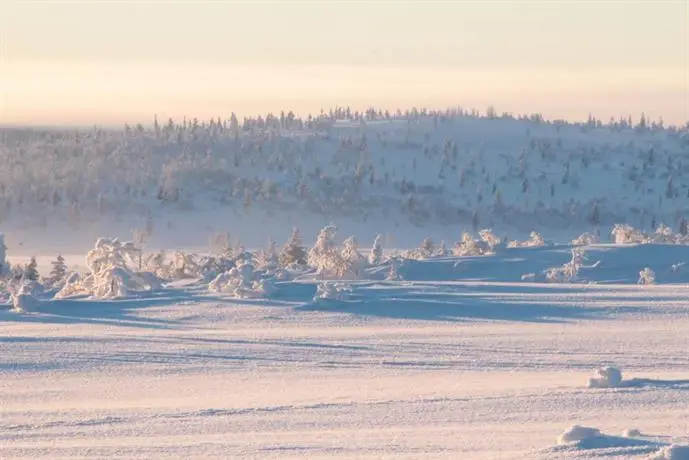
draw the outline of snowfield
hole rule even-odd
[[[687,350],[689,271],[680,269],[689,258],[689,246],[672,244],[598,244],[584,247],[585,259],[570,282],[522,281],[524,272],[541,277],[547,269],[572,262],[572,245],[545,243],[541,246],[503,245],[482,256],[422,255],[424,247],[365,268],[358,280],[342,278],[326,283],[305,274],[276,279],[265,298],[244,298],[239,290],[269,272],[249,268],[248,256],[240,254],[239,269],[220,280],[235,290],[211,291],[208,278],[177,278],[156,289],[141,289],[122,295],[80,295],[55,298],[51,293],[32,293],[33,311],[13,311],[10,300],[0,311],[0,459],[115,458],[239,458],[550,459],[595,458],[686,459],[689,442],[689,356]],[[102,239],[88,258],[96,266],[104,260],[96,249],[131,248]],[[653,284],[639,284],[639,272],[647,266],[656,274]],[[320,255],[332,248],[326,234],[320,236]],[[112,268],[92,275],[110,276]],[[270,266],[271,257],[256,257]]]

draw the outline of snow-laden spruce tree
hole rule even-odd
[[[344,265],[340,252],[334,239],[336,232],[336,226],[330,225],[323,228],[320,232],[314,245],[308,252],[308,264],[313,267],[322,278],[337,277],[339,272]]]
[[[67,275],[67,266],[64,258],[61,254],[57,256],[55,261],[51,262],[52,266],[52,269],[49,275],[48,281],[50,286],[54,288],[57,287],[62,287],[63,284]]]
[[[255,258],[257,268],[264,270],[275,270],[279,265],[279,258],[276,250],[275,243],[271,238],[268,242],[266,249],[258,253]]]
[[[379,233],[375,239],[372,247],[369,254],[368,261],[370,265],[379,265],[383,260],[383,237]]]
[[[29,263],[25,266],[23,276],[23,280],[34,281],[38,281],[40,276],[37,267],[37,262],[36,257],[32,256]]]
[[[298,265],[306,265],[307,261],[307,253],[305,249],[298,229],[294,228],[287,243],[282,248],[279,255],[279,264],[285,267],[295,264]]]
[[[346,239],[343,243],[343,247],[340,260],[341,265],[337,269],[335,275],[341,278],[357,279],[361,277],[366,266],[366,260],[359,252],[357,239],[353,236]]]

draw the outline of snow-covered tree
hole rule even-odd
[[[433,256],[436,250],[435,244],[431,238],[428,237],[423,240],[418,249],[419,256],[422,258],[429,258]]]
[[[64,258],[61,254],[57,256],[55,261],[51,262],[52,266],[52,269],[49,275],[49,284],[52,286],[60,285],[65,279],[67,275],[67,266]]]
[[[37,281],[40,275],[37,269],[37,263],[36,258],[32,256],[29,263],[25,266],[23,275],[23,279],[31,281]]]
[[[336,232],[336,226],[329,225],[322,229],[318,236],[315,245],[308,251],[308,263],[317,270],[317,273],[323,277],[337,276],[343,265],[342,258],[334,239]]]
[[[89,251],[86,257],[86,263],[91,272],[84,277],[74,276],[69,276],[62,288],[56,295],[56,299],[78,295],[89,295],[99,298],[114,298],[125,297],[132,291],[154,290],[160,288],[160,282],[155,275],[148,273],[136,273],[135,268],[138,264],[138,250],[132,242],[121,243],[118,239],[104,238],[99,238],[93,249]]]
[[[358,243],[355,237],[348,237],[343,243],[343,247],[340,260],[341,265],[336,271],[336,276],[356,279],[362,276],[367,261],[364,258],[359,252],[358,247]]]
[[[272,270],[276,269],[279,265],[279,258],[276,250],[275,243],[271,238],[268,242],[266,249],[262,251],[256,256],[257,268],[267,270]]]
[[[378,265],[382,262],[383,258],[383,247],[382,243],[383,239],[382,235],[378,234],[375,239],[372,247],[369,254],[368,260],[370,265]]]
[[[287,242],[280,251],[279,258],[280,265],[287,266],[294,264],[301,265],[305,265],[307,262],[307,253],[303,245],[301,237],[298,229],[294,228]]]

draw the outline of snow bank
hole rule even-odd
[[[620,370],[614,367],[603,367],[605,368],[598,369],[595,376],[590,378],[588,382],[588,388],[616,388],[622,385],[622,374]]]
[[[562,445],[580,441],[592,438],[602,437],[601,431],[596,428],[577,425],[573,425],[562,433],[558,438],[558,444]]]
[[[649,458],[649,460],[689,460],[689,445],[678,445],[674,444],[669,446],[661,448],[657,453],[653,454]]]

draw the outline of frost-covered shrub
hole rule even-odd
[[[531,231],[529,240],[521,241],[512,241],[508,243],[507,248],[533,247],[541,247],[546,245],[545,241],[541,235],[535,231]]]
[[[317,287],[317,291],[313,299],[314,302],[325,300],[345,301],[348,297],[352,290],[350,285],[326,281],[321,283]]]
[[[63,286],[54,297],[62,298],[80,295],[87,295],[99,298],[117,298],[126,297],[131,291],[148,291],[160,288],[160,280],[152,273],[143,275],[135,271],[138,261],[139,250],[131,243],[121,243],[116,239],[100,238],[93,249],[86,255],[86,263],[91,272],[83,277],[74,274],[67,277]]]
[[[678,243],[678,239],[676,237],[673,233],[671,228],[662,223],[661,223],[653,234],[646,238],[647,242],[663,244],[674,244]]]
[[[634,244],[643,243],[647,241],[647,236],[641,232],[628,225],[624,224],[615,224],[611,233],[613,237],[613,242],[616,244]]]
[[[581,247],[576,247],[571,249],[572,255],[571,260],[560,267],[550,268],[545,271],[545,281],[551,283],[569,283],[577,281],[577,276],[582,266],[585,259],[584,251]]]
[[[344,240],[340,260],[341,266],[336,269],[335,273],[339,278],[356,279],[361,277],[366,266],[366,259],[359,253],[357,241],[355,237],[351,237]]]
[[[622,374],[620,370],[614,367],[603,367],[605,368],[598,369],[594,377],[589,378],[588,383],[588,388],[616,388],[620,386],[622,382]]]
[[[309,265],[316,269],[317,274],[322,278],[338,278],[346,264],[343,262],[342,257],[337,245],[334,240],[336,232],[336,227],[332,226],[327,226],[320,231],[315,244],[308,252],[308,261]]]
[[[587,232],[582,234],[571,242],[573,246],[586,246],[599,243],[599,237],[595,234],[589,233]]]
[[[197,259],[196,255],[183,252],[184,251],[175,251],[172,261],[169,267],[169,272],[170,278],[178,279],[183,278],[197,278],[202,276],[202,269]]]
[[[490,252],[494,252],[502,242],[501,239],[492,233],[492,229],[481,229],[479,233],[480,240],[488,246]]]
[[[639,272],[639,277],[638,284],[645,285],[649,285],[654,284],[656,279],[654,271],[647,267]]]
[[[488,243],[483,240],[475,240],[468,232],[464,232],[460,241],[454,244],[452,254],[459,257],[472,257],[485,255],[491,253],[492,249]]]
[[[237,265],[229,270],[218,275],[209,283],[209,290],[213,292],[231,294],[237,298],[265,298],[270,296],[274,291],[275,276],[260,270],[256,270],[251,261],[246,258],[239,259]]]

